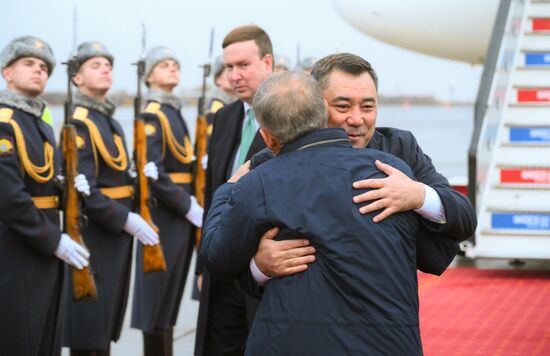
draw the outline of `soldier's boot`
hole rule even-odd
[[[70,356],[96,356],[96,350],[90,350],[74,349],[70,349]]]
[[[105,350],[92,350],[72,349],[70,351],[70,356],[110,356],[110,346]]]
[[[144,348],[144,356],[172,356],[173,352],[173,347],[172,328],[164,331],[152,332],[143,332]]]
[[[99,356],[110,356],[110,344],[106,350],[96,350],[96,354],[94,355]]]

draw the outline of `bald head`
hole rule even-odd
[[[327,126],[327,112],[320,87],[313,77],[302,72],[287,71],[287,72],[273,74],[261,84],[256,93],[253,103],[253,109],[261,127],[268,131],[277,141],[281,146],[306,133]]]

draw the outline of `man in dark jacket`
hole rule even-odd
[[[350,183],[363,178],[379,179],[385,176],[374,164],[379,159],[414,180],[412,170],[397,157],[373,149],[354,149],[346,133],[340,128],[326,128],[327,115],[320,87],[314,79],[305,73],[287,72],[273,75],[262,84],[255,95],[253,107],[260,124],[260,131],[267,145],[277,156],[249,172],[246,164],[225,184],[216,191],[205,224],[200,256],[216,280],[232,279],[246,269],[251,258],[256,252],[261,234],[275,226],[291,229],[308,238],[317,251],[317,261],[304,273],[272,281],[267,286],[248,339],[245,353],[249,355],[336,355],[355,354],[422,355],[418,319],[418,301],[416,271],[416,237],[418,218],[413,211],[397,213],[377,223],[372,220],[376,213],[360,214],[352,200],[354,193]]]
[[[377,167],[388,176],[381,179],[362,180],[355,183],[353,188],[371,188],[370,192],[354,196],[354,202],[359,204],[370,203],[360,208],[361,214],[381,210],[374,218],[374,222],[379,222],[396,212],[414,209],[422,218],[417,240],[417,267],[422,271],[439,275],[445,270],[458,251],[458,241],[466,240],[474,233],[477,222],[474,208],[466,197],[453,190],[446,178],[437,172],[429,157],[423,153],[411,132],[392,128],[376,128],[377,106],[377,76],[370,64],[365,60],[353,54],[343,53],[326,56],[319,60],[313,68],[312,75],[319,82],[329,106],[329,127],[341,127],[345,130],[355,148],[369,147],[393,154],[405,161],[412,169],[418,181],[414,181],[405,175],[381,161],[376,163]],[[266,282],[269,278],[265,275],[279,277],[306,270],[307,264],[313,262],[312,248],[303,246],[306,241],[301,240],[280,242],[272,239],[278,231],[272,229],[261,242],[258,252],[251,262],[251,269],[257,281]]]
[[[257,125],[251,105],[256,89],[272,72],[273,63],[271,42],[264,30],[256,26],[242,26],[233,30],[226,35],[222,44],[226,74],[240,100],[234,102],[225,106],[215,114],[213,130],[208,150],[208,164],[206,175],[204,202],[205,212],[209,208],[213,193],[219,185],[223,184],[243,162],[266,146],[257,129]],[[233,282],[219,282],[212,278],[207,269],[202,270],[201,260],[197,258],[197,270],[199,284],[202,284],[195,347],[195,355],[199,356],[216,355],[241,355],[249,329],[249,315],[253,313],[256,302],[247,297]]]

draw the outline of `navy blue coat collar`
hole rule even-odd
[[[343,129],[339,128],[325,128],[321,129],[318,129],[301,136],[285,145],[281,150],[279,154],[282,154],[314,146],[324,145],[322,146],[330,145],[330,147],[352,147],[351,142]]]

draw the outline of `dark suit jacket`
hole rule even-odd
[[[367,147],[375,149],[392,154],[402,159],[413,171],[417,180],[433,188],[438,194],[442,202],[445,211],[447,224],[437,224],[424,219],[420,219],[422,223],[417,235],[417,268],[423,272],[437,275],[441,275],[452,261],[459,250],[458,242],[467,239],[474,233],[477,223],[475,211],[468,198],[454,190],[449,184],[446,178],[437,172],[429,157],[423,153],[411,132],[399,129],[382,127],[377,129]],[[251,281],[248,275],[243,275],[238,279],[244,289],[254,295],[258,293],[255,283]],[[256,166],[273,157],[272,153],[267,149],[252,158],[252,167]],[[293,233],[284,228],[281,233],[283,239]]]
[[[241,130],[244,117],[244,104],[241,100],[237,100],[221,109],[215,114],[213,130],[208,150],[208,167],[206,172],[205,195],[205,218],[211,203],[213,194],[216,189],[230,178],[235,154],[239,146],[241,138]],[[207,270],[203,270],[201,258],[197,258],[197,273],[203,273],[203,280],[196,336],[195,355],[203,355],[209,304],[214,282]],[[266,147],[261,136],[258,131],[250,147],[246,157],[248,159],[255,153]]]
[[[306,272],[270,281],[267,285],[247,342],[245,355],[353,355],[357,354],[422,355],[418,320],[418,304],[415,241],[419,218],[413,211],[395,214],[379,223],[372,222],[373,213],[361,216],[351,198],[357,193],[350,187],[353,181],[366,178],[383,178],[384,174],[374,166],[375,159],[383,160],[414,179],[412,172],[399,158],[374,149],[354,149],[343,129],[321,129],[309,133],[284,146],[279,155],[245,175],[236,184],[226,183],[216,191],[204,228],[204,235],[200,255],[216,280],[232,280],[245,269],[256,252],[261,234],[274,226],[284,226],[308,237],[317,251],[317,259]]]
[[[377,149],[397,156],[410,166],[416,176],[417,180],[433,188],[438,194],[442,202],[447,220],[446,224],[439,224],[431,222],[425,219],[421,219],[422,225],[418,233],[417,244],[417,268],[424,272],[440,275],[452,261],[459,249],[458,242],[468,239],[474,232],[477,225],[475,210],[468,198],[453,189],[445,177],[437,172],[429,157],[423,153],[412,133],[408,131],[391,128],[377,128],[367,147]]]

